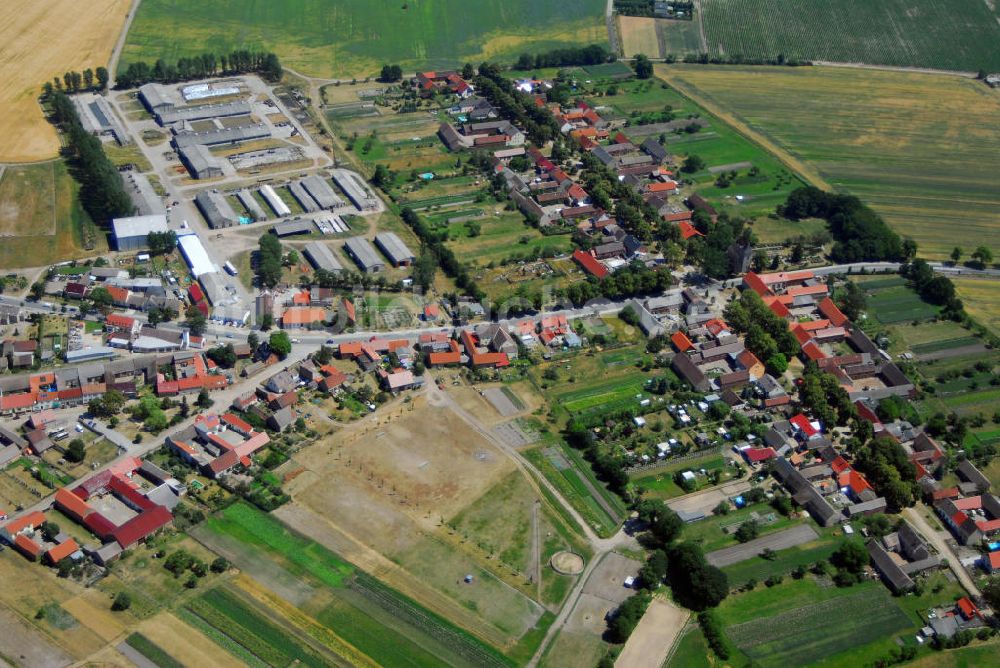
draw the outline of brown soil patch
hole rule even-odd
[[[130,5],[129,0],[89,0],[85,5],[73,0],[7,0],[0,4],[0,79],[0,137],[5,138],[0,145],[0,162],[30,162],[54,157],[58,149],[58,140],[54,130],[45,120],[37,101],[42,83],[71,70],[80,71],[106,65]]]
[[[671,649],[685,626],[689,612],[668,601],[657,598],[651,602],[645,614],[629,638],[614,665],[631,668],[659,668],[667,658]]]
[[[581,556],[570,552],[563,551],[557,553],[552,556],[550,562],[553,569],[562,574],[569,575],[576,575],[582,572],[584,568],[584,561]]]
[[[178,661],[187,666],[207,666],[234,667],[244,665],[215,643],[187,624],[170,613],[162,613],[142,623],[136,630],[140,632]]]

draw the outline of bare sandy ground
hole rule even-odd
[[[651,602],[645,614],[629,638],[615,664],[616,668],[659,668],[667,658],[671,649],[685,626],[689,612],[667,601],[657,598]]]

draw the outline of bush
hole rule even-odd
[[[724,661],[729,658],[730,654],[723,635],[721,626],[718,620],[712,611],[703,611],[698,614],[698,621],[704,636],[709,646],[719,659]]]
[[[126,592],[123,591],[116,594],[113,600],[111,608],[114,611],[123,611],[127,610],[131,607],[132,601],[130,595]]]

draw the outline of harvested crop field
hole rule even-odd
[[[650,57],[659,57],[660,53],[657,20],[653,18],[624,16],[619,14],[618,19],[624,57],[632,57],[638,54],[643,54]]]
[[[667,600],[658,598],[653,600],[626,643],[617,661],[618,665],[634,668],[660,668],[666,660],[674,644],[683,630],[690,613],[686,610]]]
[[[53,128],[45,120],[37,99],[42,83],[71,70],[80,70],[106,65],[130,4],[129,0],[91,0],[83,7],[75,0],[8,0],[0,5],[0,43],[4,44],[0,57],[0,135],[4,138],[0,145],[0,162],[32,162],[54,157],[59,147],[58,138]]]
[[[953,278],[952,280],[963,303],[967,312],[981,324],[991,329],[994,334],[1000,335],[1000,291],[995,281],[964,278]]]
[[[812,181],[855,194],[881,214],[901,234],[918,242],[921,256],[944,260],[955,245],[957,228],[963,238],[1000,249],[1000,188],[994,175],[1000,171],[1000,92],[973,80],[952,76],[827,67],[787,68],[688,66],[657,67],[658,74],[715,108],[722,110],[765,145],[774,145],[787,163]]]
[[[497,58],[513,60],[522,52],[593,43],[608,43],[603,14],[605,0],[576,0],[570,4],[553,0],[480,0],[472,4],[464,0],[287,0],[269,4],[186,0],[144,0],[129,34],[122,58],[124,64],[136,60],[174,59],[209,50],[217,52],[243,48],[273,49],[286,65],[311,76],[348,77],[375,74],[383,63],[400,63],[407,73],[419,69],[437,69]]]

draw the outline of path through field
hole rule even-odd
[[[798,159],[769,139],[750,128],[750,126],[673,75],[671,68],[663,65],[654,65],[656,76],[667,82],[684,95],[729,125],[753,143],[757,144],[773,155],[788,168],[816,187],[829,191],[834,190],[813,167]]]

